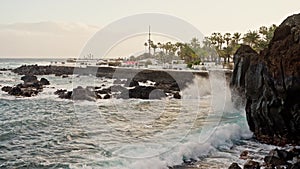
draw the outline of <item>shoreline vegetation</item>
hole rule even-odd
[[[274,31],[278,27],[274,24],[268,27],[262,26],[257,30],[251,31],[250,29],[246,34],[242,35],[240,32],[230,33],[229,32],[222,34],[216,31],[209,36],[204,37],[203,41],[201,42],[196,38],[192,38],[190,42],[188,43],[177,42],[175,43],[168,42],[164,43],[158,42],[156,43],[149,39],[148,42],[144,42],[145,53],[137,57],[133,56],[129,57],[129,61],[135,61],[145,59],[156,59],[163,63],[169,63],[173,60],[181,59],[186,63],[188,68],[193,68],[194,65],[198,65],[204,62],[214,62],[218,64],[228,65],[233,59],[233,55],[241,45],[248,45],[258,52],[262,50],[267,47],[273,37]]]

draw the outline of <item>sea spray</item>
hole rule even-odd
[[[183,140],[172,149],[171,150],[156,157],[135,161],[135,164],[129,168],[139,168],[139,166],[143,166],[145,168],[163,169],[167,166],[174,166],[183,164],[185,161],[194,160],[200,160],[203,158],[207,157],[216,152],[220,151],[220,149],[229,149],[233,146],[235,142],[241,139],[248,139],[252,137],[252,134],[249,130],[245,118],[244,111],[233,109],[230,99],[230,94],[228,86],[225,80],[225,76],[220,72],[215,71],[210,73],[210,79],[203,78],[199,77],[195,78],[194,82],[183,91],[183,96],[187,93],[187,96],[182,99],[192,99],[200,98],[199,93],[203,94],[206,93],[211,93],[210,97],[211,101],[211,110],[208,116],[206,116],[207,123],[200,129],[193,131]],[[197,93],[193,91],[194,87],[191,85],[199,85]],[[227,120],[229,119],[236,119],[233,121]],[[210,88],[207,87],[209,84]]]

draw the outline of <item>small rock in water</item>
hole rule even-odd
[[[69,77],[67,76],[69,75],[64,74],[60,77],[65,78]]]
[[[176,99],[181,99],[181,95],[178,93],[180,92],[176,92],[173,97]]]
[[[13,88],[9,86],[4,86],[4,88],[3,86],[1,90],[5,92],[8,92]]]
[[[229,167],[228,169],[243,169],[236,163],[232,163]]]
[[[50,85],[50,83],[47,79],[43,78],[40,79],[40,84],[43,85]]]
[[[36,76],[32,75],[24,75],[26,76],[22,76],[21,79],[22,80],[23,80],[25,84],[28,83],[34,83],[38,81]]]
[[[108,94],[107,94],[102,98],[105,99],[110,99],[112,97]]]
[[[244,151],[240,154],[240,159],[246,160],[248,157],[249,151],[246,150]]]

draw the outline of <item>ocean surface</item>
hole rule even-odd
[[[167,169],[168,167],[187,166],[202,168],[227,168],[233,162],[237,162],[242,165],[245,161],[238,158],[243,149],[255,153],[254,159],[260,160],[273,147],[258,143],[252,139],[252,134],[249,130],[247,125],[244,111],[234,109],[230,102],[230,93],[221,73],[212,74],[209,80],[199,77],[195,78],[194,82],[181,92],[183,99],[177,100],[168,98],[161,100],[119,99],[99,100],[95,102],[83,101],[75,101],[60,99],[53,93],[58,89],[71,89],[78,86],[110,86],[114,83],[112,79],[97,78],[93,76],[71,76],[67,78],[57,77],[53,75],[43,76],[49,80],[51,85],[46,87],[37,97],[26,98],[11,96],[0,90],[0,168],[89,168],[112,169]],[[0,59],[0,68],[14,68],[26,64],[47,65],[58,59]],[[0,86],[21,84],[20,76],[8,71],[0,71]]]

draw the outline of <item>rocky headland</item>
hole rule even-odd
[[[245,109],[249,126],[254,133],[257,139],[262,142],[276,145],[295,144],[299,145],[300,141],[300,68],[300,13],[289,17],[277,28],[271,41],[268,47],[259,54],[248,46],[242,46],[237,51],[234,57],[235,66],[232,77],[231,85],[232,89],[233,99],[237,104],[235,97],[241,96],[241,101],[246,103]]]
[[[244,106],[249,127],[257,140],[264,143],[282,146],[288,144],[293,146],[300,145],[300,54],[300,14],[289,16],[275,31],[274,36],[266,49],[258,53],[249,46],[243,45],[238,49],[234,56],[234,61],[235,65],[231,80],[232,100],[236,106],[240,107]],[[246,157],[247,162],[245,163],[244,168],[259,168],[263,166],[266,168],[289,168],[293,169],[300,168],[299,149],[293,149],[288,151],[284,149],[279,150],[275,149],[270,152],[264,159],[263,163],[256,162],[251,160]],[[241,168],[235,162],[228,168],[233,169]]]

